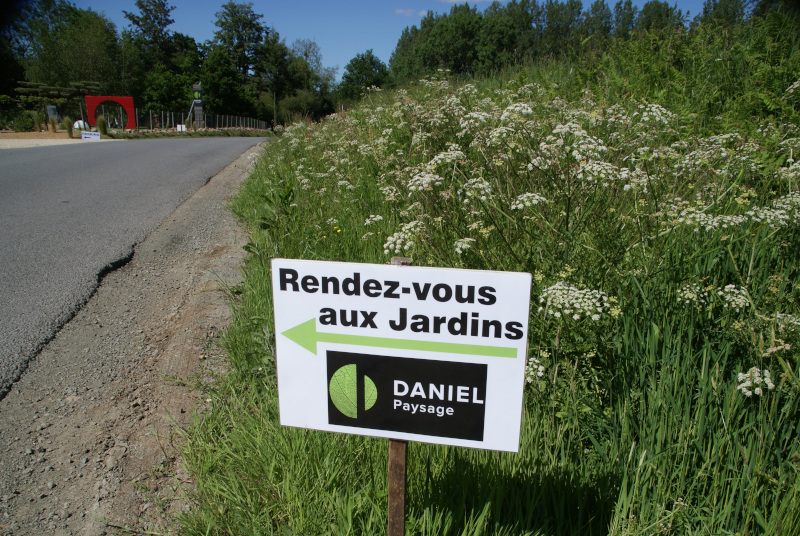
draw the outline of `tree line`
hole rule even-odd
[[[266,25],[251,3],[227,2],[216,13],[214,38],[202,43],[171,29],[173,7],[165,0],[135,0],[136,11],[122,11],[129,25],[120,31],[103,14],[78,8],[66,0],[32,0],[24,3],[2,25],[0,36],[0,61],[6,66],[0,84],[0,124],[17,110],[47,103],[67,105],[86,93],[131,95],[141,109],[182,111],[191,101],[192,84],[201,82],[205,110],[210,113],[249,116],[275,124],[299,117],[319,118],[334,111],[339,104],[355,101],[370,87],[398,87],[443,68],[463,78],[484,77],[516,65],[567,58],[600,59],[604,53],[620,54],[628,44],[661,36],[673,47],[675,42],[711,28],[733,35],[733,31],[774,12],[785,12],[796,28],[798,9],[792,0],[706,0],[702,10],[693,20],[666,1],[650,0],[639,9],[629,0],[618,0],[613,8],[604,0],[595,0],[584,10],[582,0],[512,0],[503,4],[495,1],[482,12],[467,3],[453,6],[447,14],[427,13],[418,24],[404,29],[387,66],[370,50],[356,55],[347,65],[337,85],[335,69],[323,67],[320,47],[312,40],[298,40],[288,46],[276,29]]]
[[[454,5],[448,14],[427,13],[418,26],[408,27],[403,31],[388,65],[394,84],[402,84],[418,78],[422,74],[442,69],[467,77],[485,77],[509,67],[545,59],[606,51],[613,43],[638,37],[654,32],[673,32],[686,33],[703,24],[728,27],[744,23],[748,17],[762,16],[770,10],[781,9],[797,13],[796,5],[788,0],[706,0],[700,13],[691,22],[688,15],[666,1],[650,0],[639,9],[629,0],[620,0],[612,7],[604,0],[595,0],[584,10],[582,0],[512,0],[504,4],[494,1],[483,13],[468,4]]]
[[[192,101],[192,85],[202,83],[204,109],[210,113],[254,117],[272,123],[289,119],[297,115],[318,117],[334,111],[335,70],[323,67],[320,48],[314,41],[300,39],[288,46],[276,30],[263,23],[263,15],[255,12],[252,3],[226,2],[216,14],[214,38],[199,44],[193,37],[171,30],[173,6],[166,0],[136,0],[136,11],[122,11],[130,25],[121,31],[103,15],[89,9],[81,9],[66,0],[39,0],[23,4],[6,24],[0,37],[0,57],[7,68],[0,85],[6,108],[13,100],[19,105],[33,105],[39,102],[64,104],[83,94],[131,95],[142,109],[184,111]]]

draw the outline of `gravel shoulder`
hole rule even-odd
[[[224,369],[224,358],[216,340],[228,322],[230,311],[226,289],[238,284],[246,233],[237,226],[226,205],[244,178],[260,148],[250,149],[175,210],[164,222],[141,243],[128,263],[105,277],[93,297],[42,351],[0,403],[0,535],[78,535],[95,536],[120,533],[120,528],[169,533],[171,516],[190,506],[181,491],[192,484],[182,467],[179,452],[183,430],[204,407],[203,387]]]

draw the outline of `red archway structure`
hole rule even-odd
[[[95,114],[97,106],[103,102],[107,101],[111,101],[120,105],[124,108],[127,115],[127,122],[125,128],[131,130],[135,129],[135,112],[133,98],[129,96],[86,96],[85,100],[87,108],[88,121],[90,126],[96,126]]]

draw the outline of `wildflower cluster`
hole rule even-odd
[[[513,210],[521,210],[527,207],[531,207],[539,204],[540,203],[546,203],[547,201],[545,198],[535,193],[528,192],[518,196],[511,204],[510,207]]]
[[[785,331],[795,331],[800,330],[800,316],[790,314],[782,313],[777,313],[777,323],[780,330]]]
[[[730,284],[724,287],[716,289],[716,295],[720,298],[723,303],[723,307],[727,308],[734,309],[738,312],[742,309],[750,306],[751,304],[747,289],[743,287],[740,287]]]
[[[383,220],[384,218],[380,215],[370,215],[365,221],[364,226],[368,226]]]
[[[455,241],[455,250],[457,254],[461,255],[465,250],[470,249],[472,245],[476,240],[472,238],[463,238]]]
[[[539,311],[556,318],[567,317],[577,320],[588,318],[594,321],[600,320],[603,313],[609,309],[610,305],[608,296],[603,291],[587,289],[582,290],[562,281],[544,290],[539,300],[540,304]]]
[[[529,384],[533,382],[542,378],[545,372],[545,368],[537,357],[530,357],[527,362],[525,372],[525,382]]]
[[[683,303],[692,304],[699,307],[708,305],[709,295],[708,289],[697,283],[686,283],[678,292],[678,300]]]
[[[773,390],[775,386],[771,379],[770,371],[766,369],[762,370],[756,367],[753,367],[745,373],[739,373],[737,376],[738,385],[737,390],[741,391],[745,396],[750,397],[754,394],[761,396],[764,392],[762,386],[769,390]]]
[[[416,220],[402,225],[401,230],[388,237],[387,241],[384,245],[384,254],[399,254],[407,252],[413,248],[415,244],[414,239],[422,230],[424,226],[420,221]]]
[[[441,177],[430,172],[424,172],[414,175],[413,177],[408,183],[408,190],[411,192],[427,190],[431,190],[435,187],[441,186],[445,180]]]

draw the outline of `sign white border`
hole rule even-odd
[[[273,259],[271,264],[274,304],[280,419],[282,425],[345,433],[503,451],[518,452],[527,345],[531,276],[525,273],[316,261]],[[408,359],[408,366],[413,367],[415,359],[487,364],[485,423],[483,441],[478,441],[329,424],[326,354],[330,350]],[[410,318],[428,317],[467,318],[467,332],[450,333],[446,323],[439,323],[439,333],[434,333],[432,322],[428,333],[412,332]],[[341,310],[358,319],[357,326],[323,325],[319,319],[332,310],[338,315]],[[300,335],[300,326],[312,328],[322,340],[310,341],[307,330]],[[407,323],[400,329],[400,309],[406,309]],[[510,357],[484,355],[493,349]],[[389,347],[371,346],[376,339]],[[484,321],[491,323],[484,334]]]

